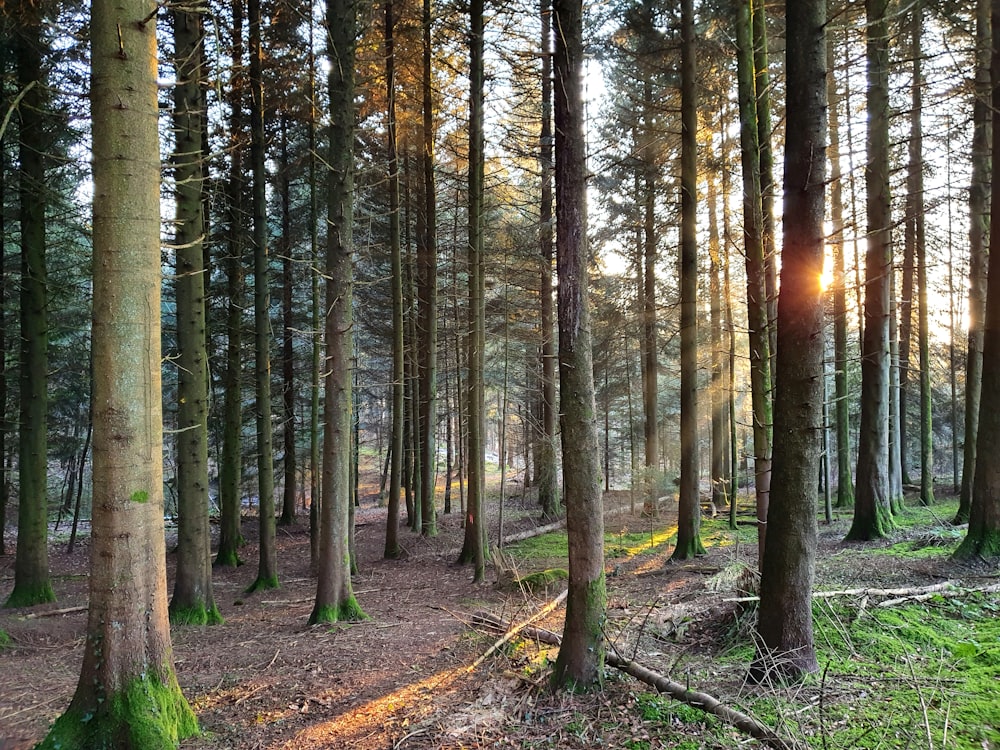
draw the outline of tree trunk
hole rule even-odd
[[[254,269],[254,334],[256,438],[258,481],[259,547],[258,575],[247,591],[277,588],[278,584],[275,530],[276,524],[275,513],[273,460],[273,435],[270,372],[270,331],[269,256],[267,242],[267,226],[263,73],[262,22],[260,0],[248,0],[251,110],[250,116]]]
[[[657,136],[654,130],[653,98],[652,85],[648,72],[644,72],[642,108],[642,126],[640,139],[641,177],[636,180],[638,191],[637,199],[641,198],[642,234],[641,310],[642,328],[642,383],[644,426],[644,511],[655,516],[661,482],[657,476],[659,467],[658,400],[657,322],[656,307],[656,262],[657,258],[656,193],[657,189],[654,140]]]
[[[837,77],[833,69],[827,72],[827,99],[828,103],[830,179],[831,242],[833,251],[833,281],[830,289],[833,305],[834,351],[834,418],[837,460],[837,494],[836,507],[841,508],[854,508],[854,485],[851,463],[850,428],[850,406],[847,371],[849,360],[847,334],[847,299],[845,277],[844,225],[843,208],[843,183],[840,165],[839,111],[841,98],[837,88]],[[836,59],[833,34],[827,34],[827,56],[828,64]]]
[[[326,10],[329,35],[329,80],[330,124],[329,132],[327,237],[325,265],[326,287],[324,409],[323,469],[320,535],[320,553],[316,601],[309,619],[310,624],[335,622],[365,617],[353,594],[351,582],[350,535],[351,502],[353,286],[353,212],[355,103],[355,52],[358,29],[356,0],[328,0]]]
[[[420,471],[421,533],[425,538],[437,535],[435,497],[436,461],[437,373],[437,249],[436,190],[434,175],[434,106],[432,94],[431,0],[424,0],[423,8],[422,145],[423,205],[417,216],[423,227],[418,227],[418,294],[419,378]]]
[[[241,532],[243,459],[242,454],[242,367],[243,347],[242,324],[245,237],[243,229],[243,147],[242,140],[244,124],[242,101],[245,85],[243,54],[243,18],[244,0],[235,0],[232,5],[232,42],[233,76],[230,86],[230,171],[227,201],[229,228],[224,261],[226,280],[226,365],[222,376],[223,394],[223,440],[219,471],[220,493],[220,533],[215,565],[235,567],[241,565],[238,550],[245,542]]]
[[[681,233],[680,266],[681,302],[680,425],[680,450],[681,454],[677,543],[670,559],[685,560],[705,552],[700,537],[700,490],[698,460],[698,448],[697,253],[697,116],[693,0],[681,0]]]
[[[561,431],[567,517],[569,560],[569,583],[563,643],[555,663],[552,682],[556,688],[573,687],[584,688],[602,683],[605,646],[602,628],[606,610],[603,539],[603,508],[600,487],[600,456],[596,430],[590,320],[587,279],[586,158],[582,88],[583,66],[583,10],[581,0],[555,0],[553,4],[556,39],[554,59],[555,88],[554,109],[556,159],[556,205],[560,395]]]
[[[94,258],[93,273],[94,432],[92,546],[86,640],[80,677],[70,706],[52,727],[41,748],[141,747],[145,750],[172,749],[198,731],[196,718],[182,695],[175,676],[168,619],[163,510],[160,320],[160,189],[155,22],[148,17],[149,5],[138,0],[94,0],[91,5],[93,160],[94,200],[93,233]]]
[[[18,89],[24,92],[19,109],[19,218],[21,259],[19,392],[20,396],[18,461],[19,475],[18,526],[14,568],[14,587],[4,605],[8,607],[29,606],[55,600],[49,573],[48,550],[47,442],[48,384],[48,295],[46,261],[46,229],[45,218],[47,199],[45,158],[48,150],[47,97],[42,62],[42,18],[38,3],[21,4],[14,26],[14,43]]]
[[[741,0],[737,4],[736,29],[741,151],[743,164],[744,232],[747,284],[747,294],[753,423],[756,507],[758,530],[758,557],[762,562],[765,543],[771,476],[772,425],[770,347],[768,320],[759,151],[759,137],[752,42],[750,0]]]
[[[544,520],[552,520],[560,515],[559,481],[556,448],[556,354],[554,349],[553,290],[553,223],[552,180],[554,172],[552,122],[552,65],[551,0],[541,0],[541,25],[542,31],[540,167],[541,178],[540,229],[541,255],[540,300],[542,405],[540,445],[537,467],[539,502]]]
[[[985,450],[993,450],[1000,440],[1000,266],[992,264],[988,273],[985,317],[981,404],[979,419],[978,441]],[[957,559],[983,558],[992,560],[1000,555],[1000,462],[977,461],[970,513],[968,533],[954,554]],[[995,104],[1000,101],[1000,51],[993,47],[991,60],[992,100],[992,149],[994,154],[1000,153],[1000,115]],[[1000,257],[1000,190],[994,189],[991,194],[990,256]],[[1000,0],[992,0],[991,19],[993,29],[1000,29]],[[994,159],[992,165],[993,181],[1000,176],[997,166],[1000,160]]]
[[[779,307],[775,415],[774,482],[768,519],[769,529],[762,570],[757,653],[750,673],[755,680],[794,679],[818,669],[813,639],[811,597],[816,551],[816,478],[820,468],[824,366],[823,302],[820,283],[825,245],[824,225],[826,156],[826,0],[789,0],[786,4],[788,102],[785,153],[783,242]]]
[[[868,540],[884,537],[893,526],[888,461],[889,446],[888,419],[890,362],[889,339],[891,259],[890,229],[889,158],[888,44],[886,18],[887,0],[866,0],[868,85],[867,94],[868,126],[866,182],[868,231],[865,270],[864,332],[862,346],[862,391],[854,519],[847,538],[853,540]]]
[[[484,374],[485,320],[484,240],[483,233],[484,157],[483,110],[484,82],[484,0],[473,0],[470,4],[470,107],[469,130],[469,249],[468,253],[469,303],[468,379],[467,387],[468,433],[467,441],[468,489],[464,544],[458,559],[460,563],[474,563],[474,582],[485,580],[485,564],[487,557],[487,534],[484,515],[485,499],[485,412]]]
[[[281,244],[282,291],[282,352],[281,356],[282,374],[283,468],[282,509],[279,523],[285,526],[295,524],[295,511],[297,480],[296,436],[295,413],[295,370],[293,338],[294,334],[294,319],[293,296],[294,288],[291,231],[291,205],[287,125],[287,115],[282,114],[280,118],[280,138],[279,189],[281,204],[281,223],[282,227]]]
[[[7,420],[8,397],[7,366],[7,286],[6,267],[7,245],[6,212],[0,209],[0,557],[7,554],[5,535],[9,497],[9,490],[6,458],[7,452],[7,435],[10,425]],[[6,112],[8,108],[8,97],[6,85],[9,56],[10,39],[5,27],[0,25],[0,90],[0,111]],[[0,135],[0,206],[5,206],[7,198],[7,175],[6,144],[4,135]]]
[[[175,286],[178,358],[177,411],[177,430],[178,555],[174,589],[169,608],[170,620],[176,624],[216,624],[223,621],[214,602],[211,563],[211,537],[209,523],[208,420],[209,379],[206,340],[206,316],[204,246],[205,233],[202,136],[205,106],[203,92],[204,78],[203,24],[201,13],[179,9],[170,9],[174,32],[177,83],[173,90],[175,147],[173,163],[176,213],[175,252]]]
[[[719,210],[717,188],[714,176],[709,174],[707,178],[707,194],[709,226],[709,254],[710,264],[709,275],[711,363],[711,491],[712,501],[716,508],[728,507],[731,498],[729,485],[726,392],[722,335],[723,300],[722,295],[722,265],[718,215]]]
[[[321,490],[321,463],[320,402],[322,353],[320,276],[319,223],[316,135],[317,128],[316,91],[315,85],[316,67],[314,48],[314,16],[310,13],[309,30],[309,62],[308,89],[310,110],[308,132],[309,154],[309,197],[310,257],[313,268],[311,275],[311,319],[312,323],[310,425],[310,496],[309,519],[310,543],[310,564],[313,571],[319,570],[319,538]]]
[[[399,176],[396,107],[394,19],[394,0],[386,0],[384,7],[385,20],[384,39],[386,62],[388,153],[389,233],[391,268],[392,330],[392,392],[389,490],[384,558],[396,559],[401,553],[398,537],[399,523],[399,509],[403,462],[403,431],[405,400],[403,293],[402,264],[402,252],[400,240]]]
[[[976,44],[975,99],[973,107],[972,176],[969,194],[970,227],[969,234],[969,284],[968,317],[969,324],[965,384],[965,426],[962,474],[959,508],[953,523],[960,524],[968,521],[971,507],[973,482],[976,470],[977,444],[983,358],[983,328],[986,276],[986,244],[989,226],[988,200],[991,187],[990,114],[990,57],[991,53],[990,0],[976,0]]]

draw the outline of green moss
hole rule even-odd
[[[280,584],[276,574],[268,577],[258,577],[245,591],[245,593],[252,593],[264,590],[268,590],[280,588]]]
[[[52,589],[50,581],[47,579],[43,581],[28,584],[22,583],[17,583],[4,604],[4,608],[14,608],[29,607],[55,601],[56,598]]]
[[[182,740],[198,733],[197,719],[172,676],[165,685],[156,675],[148,674],[132,681],[120,691],[109,695],[92,710],[70,709],[56,720],[43,742],[37,746],[37,750],[174,750]]]
[[[309,619],[309,624],[333,624],[348,621],[361,621],[371,619],[361,608],[354,596],[352,595],[338,605],[324,605],[314,609]]]
[[[198,626],[222,624],[225,621],[214,604],[209,608],[202,604],[197,606],[182,608],[170,607],[169,616],[171,625],[183,626],[184,625],[194,625]]]
[[[545,570],[531,573],[515,579],[515,583],[519,586],[531,592],[548,588],[551,584],[568,579],[569,575],[567,570],[563,568],[550,568]]]
[[[567,603],[567,619],[573,618],[583,632],[582,638],[587,648],[587,658],[580,659],[581,663],[570,663],[577,658],[564,647],[560,647],[551,678],[553,689],[564,689],[573,692],[599,689],[603,686],[604,660],[604,628],[607,606],[606,578],[603,572],[594,580],[582,586],[582,597],[579,590],[574,591],[572,584]],[[596,655],[596,664],[592,663]]]
[[[235,568],[244,564],[242,560],[239,557],[235,549],[229,550],[224,550],[220,549],[213,563],[213,567],[230,567]]]
[[[969,532],[957,549],[954,554],[955,559],[966,560],[977,558],[987,559],[1000,557],[1000,530],[986,530],[974,531],[970,528]]]
[[[5,630],[0,630],[0,651],[13,647],[13,642],[9,634]]]

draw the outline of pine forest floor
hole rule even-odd
[[[563,589],[559,575],[533,593],[523,586],[497,587],[497,572],[491,567],[486,585],[471,584],[471,569],[452,564],[462,543],[461,514],[439,515],[439,535],[429,539],[401,530],[406,557],[396,561],[382,560],[385,512],[369,493],[356,514],[359,572],[353,586],[368,620],[329,627],[307,626],[316,588],[309,569],[308,520],[278,530],[281,589],[244,594],[256,572],[256,519],[244,519],[243,567],[215,570],[214,589],[224,625],[172,629],[178,680],[198,716],[204,734],[181,743],[186,750],[424,749],[517,747],[580,748],[604,747],[631,750],[757,747],[757,742],[695,709],[655,695],[654,689],[610,669],[603,693],[552,695],[546,685],[555,648],[515,639],[469,670],[498,637],[471,622],[479,610],[516,622],[530,616]],[[868,666],[865,645],[855,634],[844,662],[822,658],[824,672],[800,686],[763,688],[745,683],[753,627],[732,600],[754,589],[755,529],[745,514],[737,534],[720,519],[703,522],[707,555],[683,564],[668,561],[675,514],[668,508],[655,522],[630,512],[627,491],[607,494],[608,636],[615,649],[663,675],[714,695],[811,747],[1000,748],[1000,722],[987,706],[971,731],[957,728],[966,700],[955,688],[951,655],[909,643],[895,659],[909,667],[898,674]],[[88,548],[85,539],[67,556],[64,540],[54,538],[49,557],[58,602],[31,610],[0,610],[0,683],[0,750],[30,749],[67,705],[77,682],[84,637]],[[920,587],[952,581],[969,588],[997,582],[997,567],[958,567],[947,555],[961,537],[946,530],[951,506],[937,507],[890,540],[863,545],[843,543],[850,514],[820,528],[817,589]],[[509,584],[514,574],[566,566],[555,534],[515,547],[503,560],[501,578]],[[821,648],[875,609],[867,594],[854,594],[846,607],[835,596],[828,600],[830,626],[816,627]],[[538,523],[534,500],[512,497],[505,508],[507,534]],[[993,671],[972,690],[991,694],[972,697],[1000,707],[1000,651],[995,643],[977,647],[996,657]],[[978,610],[1000,619],[1000,594],[974,595]],[[6,597],[12,584],[13,554],[0,558],[0,596]],[[905,684],[917,707],[907,716],[897,690],[890,679]],[[560,633],[563,608],[538,623]],[[922,652],[938,678],[917,673]],[[61,615],[36,616],[76,607]]]

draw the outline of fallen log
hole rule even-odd
[[[839,590],[813,592],[812,597],[818,599],[842,597],[887,597],[912,598],[932,594],[939,594],[945,596],[954,596],[964,592],[981,592],[996,591],[999,587],[990,586],[982,587],[964,587],[953,581],[944,582],[921,587],[909,587],[885,589],[869,588],[858,588]],[[747,596],[749,597],[725,598],[724,602],[750,602],[759,601],[759,596]]]
[[[86,605],[81,606],[77,606],[40,612],[35,612],[25,615],[25,619],[33,619],[47,617],[57,616],[74,613],[87,611],[89,607]]]
[[[605,656],[607,664],[635,678],[672,698],[717,717],[754,738],[777,750],[804,750],[807,746],[792,739],[780,736],[775,730],[749,715],[728,706],[709,694],[691,689],[631,660],[625,659],[612,651]],[[562,638],[552,631],[532,626],[528,623],[542,616],[542,611],[525,622],[512,627],[494,614],[479,612],[473,615],[473,624],[484,625],[504,633],[503,643],[518,632],[529,638],[548,645],[559,646]],[[477,665],[485,658],[486,654],[477,661]]]

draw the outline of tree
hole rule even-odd
[[[770,347],[766,284],[764,226],[758,116],[752,43],[752,0],[740,0],[736,4],[737,73],[744,202],[744,236],[747,284],[747,307],[749,331],[756,509],[757,513],[759,554],[761,561],[765,545],[771,480],[772,426]]]
[[[222,622],[212,593],[211,536],[209,528],[208,415],[209,382],[206,343],[206,320],[204,250],[203,141],[204,102],[203,29],[201,12],[170,8],[174,31],[176,76],[173,119],[175,138],[173,165],[176,210],[175,257],[175,283],[178,357],[177,424],[178,559],[174,590],[169,609],[171,620],[176,623],[213,624]]]
[[[327,0],[330,126],[329,130],[327,242],[324,269],[326,280],[324,411],[323,469],[320,534],[320,553],[316,600],[309,624],[357,619],[365,616],[354,596],[351,583],[351,562],[349,549],[351,500],[353,297],[353,213],[355,106],[355,58],[358,29],[356,0]]]
[[[600,486],[600,455],[596,429],[587,274],[586,161],[582,91],[583,57],[583,9],[581,0],[553,0],[554,26],[557,31],[553,62],[555,87],[554,108],[556,163],[556,230],[561,428],[569,556],[569,587],[563,638],[552,677],[554,687],[590,687],[601,683],[605,648],[602,628],[606,610],[603,538],[603,507]]]
[[[818,669],[812,634],[812,592],[816,547],[816,479],[820,467],[824,365],[823,305],[820,278],[823,269],[826,154],[826,0],[788,0],[785,7],[788,45],[786,55],[787,95],[787,122],[784,171],[784,204],[781,288],[778,305],[775,416],[774,481],[767,520],[769,528],[762,569],[758,631],[760,639],[751,674],[758,681],[774,676],[793,680]]]
[[[228,101],[230,107],[229,138],[230,161],[226,200],[228,229],[225,246],[226,254],[221,264],[225,270],[226,342],[225,365],[222,372],[223,430],[219,477],[220,493],[220,533],[215,565],[236,567],[242,564],[238,554],[239,547],[245,543],[241,530],[242,497],[241,486],[243,464],[242,447],[242,355],[242,318],[244,275],[243,255],[245,248],[243,205],[244,180],[243,173],[243,95],[244,90],[243,33],[244,0],[235,0],[232,4],[232,53],[233,68]]]
[[[434,109],[432,93],[431,40],[431,0],[424,0],[423,32],[424,36],[422,94],[422,144],[421,159],[423,198],[421,210],[417,211],[418,219],[417,275],[419,355],[419,412],[416,417],[419,428],[420,472],[421,533],[425,536],[436,536],[435,486],[437,461],[435,435],[436,427],[437,383],[437,245],[436,192],[434,174]]]
[[[470,21],[469,43],[470,47],[470,102],[469,109],[468,246],[469,328],[468,333],[467,428],[468,493],[464,541],[459,557],[459,563],[474,563],[474,582],[484,581],[487,555],[487,535],[484,515],[485,495],[485,403],[484,380],[485,316],[485,276],[483,222],[484,166],[483,104],[484,90],[484,0],[471,0],[469,7]]]
[[[93,227],[94,266],[93,305],[94,421],[92,542],[87,632],[80,678],[69,708],[55,723],[40,748],[140,747],[146,750],[176,748],[180,740],[197,733],[197,722],[176,681],[168,622],[163,512],[160,322],[160,180],[155,22],[146,3],[139,0],[93,0],[91,7],[93,162],[94,200]]]
[[[403,459],[403,431],[405,387],[404,382],[404,338],[402,256],[400,237],[399,173],[396,106],[395,53],[394,28],[395,24],[393,0],[386,0],[384,9],[385,19],[384,39],[386,67],[385,74],[387,94],[388,183],[389,205],[389,242],[391,267],[392,329],[392,394],[389,493],[384,557],[392,559],[401,554],[398,538],[399,512]]]
[[[987,273],[987,284],[983,347],[982,386],[979,418],[978,441],[982,449],[992,449],[1000,438],[1000,268],[994,262]],[[954,554],[959,559],[1000,557],[1000,463],[978,460],[973,484],[968,533]],[[1000,50],[993,47],[991,60],[992,80],[992,150],[994,154],[1000,153],[1000,114],[994,104],[1000,100]],[[1000,258],[1000,190],[993,189],[991,193],[989,247],[991,256]],[[993,29],[1000,29],[1000,0],[993,0],[991,7],[991,23]],[[999,160],[994,158],[992,165],[993,182],[1000,176]]]
[[[20,394],[18,459],[19,475],[18,530],[14,570],[14,587],[5,603],[7,607],[29,606],[54,600],[48,565],[47,423],[48,403],[48,292],[46,262],[46,180],[47,124],[45,83],[42,65],[42,7],[37,3],[21,3],[13,29],[18,87],[24,92],[20,107],[19,150],[19,216],[21,257],[20,312]]]
[[[889,373],[889,335],[891,266],[889,173],[887,0],[866,0],[868,85],[867,94],[868,125],[866,179],[868,234],[865,262],[864,328],[862,346],[862,390],[854,519],[847,538],[853,540],[867,540],[884,537],[893,526],[891,511],[891,493],[888,470],[889,437],[888,433]]]
[[[827,85],[830,174],[830,204],[832,229],[833,267],[833,280],[830,291],[833,301],[834,349],[834,380],[835,398],[834,417],[837,451],[837,508],[852,508],[854,503],[854,483],[851,467],[850,422],[848,386],[847,299],[845,277],[844,225],[843,208],[843,184],[840,165],[840,142],[839,111],[840,99],[835,71],[829,70],[827,76]],[[832,34],[827,34],[827,63],[836,60]]]
[[[671,559],[688,559],[705,551],[699,536],[700,518],[700,497],[698,463],[697,326],[697,109],[695,89],[695,57],[693,7],[692,0],[681,0],[681,108],[682,130],[681,165],[681,252],[680,264],[681,288],[681,370],[680,423],[681,459],[678,516],[678,538]]]
[[[990,185],[990,64],[991,49],[990,0],[976,0],[975,100],[973,105],[972,176],[969,192],[969,257],[968,342],[965,379],[965,426],[960,503],[953,524],[967,523],[971,509],[973,482],[976,470],[978,421],[979,417],[983,355],[983,327],[986,275],[986,239],[988,235],[989,214],[987,208]]]
[[[552,185],[553,167],[552,102],[552,61],[551,0],[541,0],[541,100],[540,167],[541,186],[539,219],[541,254],[540,292],[541,362],[541,430],[537,466],[539,503],[545,520],[559,516],[559,487],[556,454],[556,375],[553,333],[553,226]]]
[[[262,24],[260,0],[248,0],[247,8],[249,25],[249,81],[251,92],[250,116],[254,266],[254,337],[255,409],[257,440],[259,542],[258,574],[248,590],[254,591],[279,587],[275,538],[276,528],[274,491],[273,436],[270,371],[270,302],[265,153]]]

